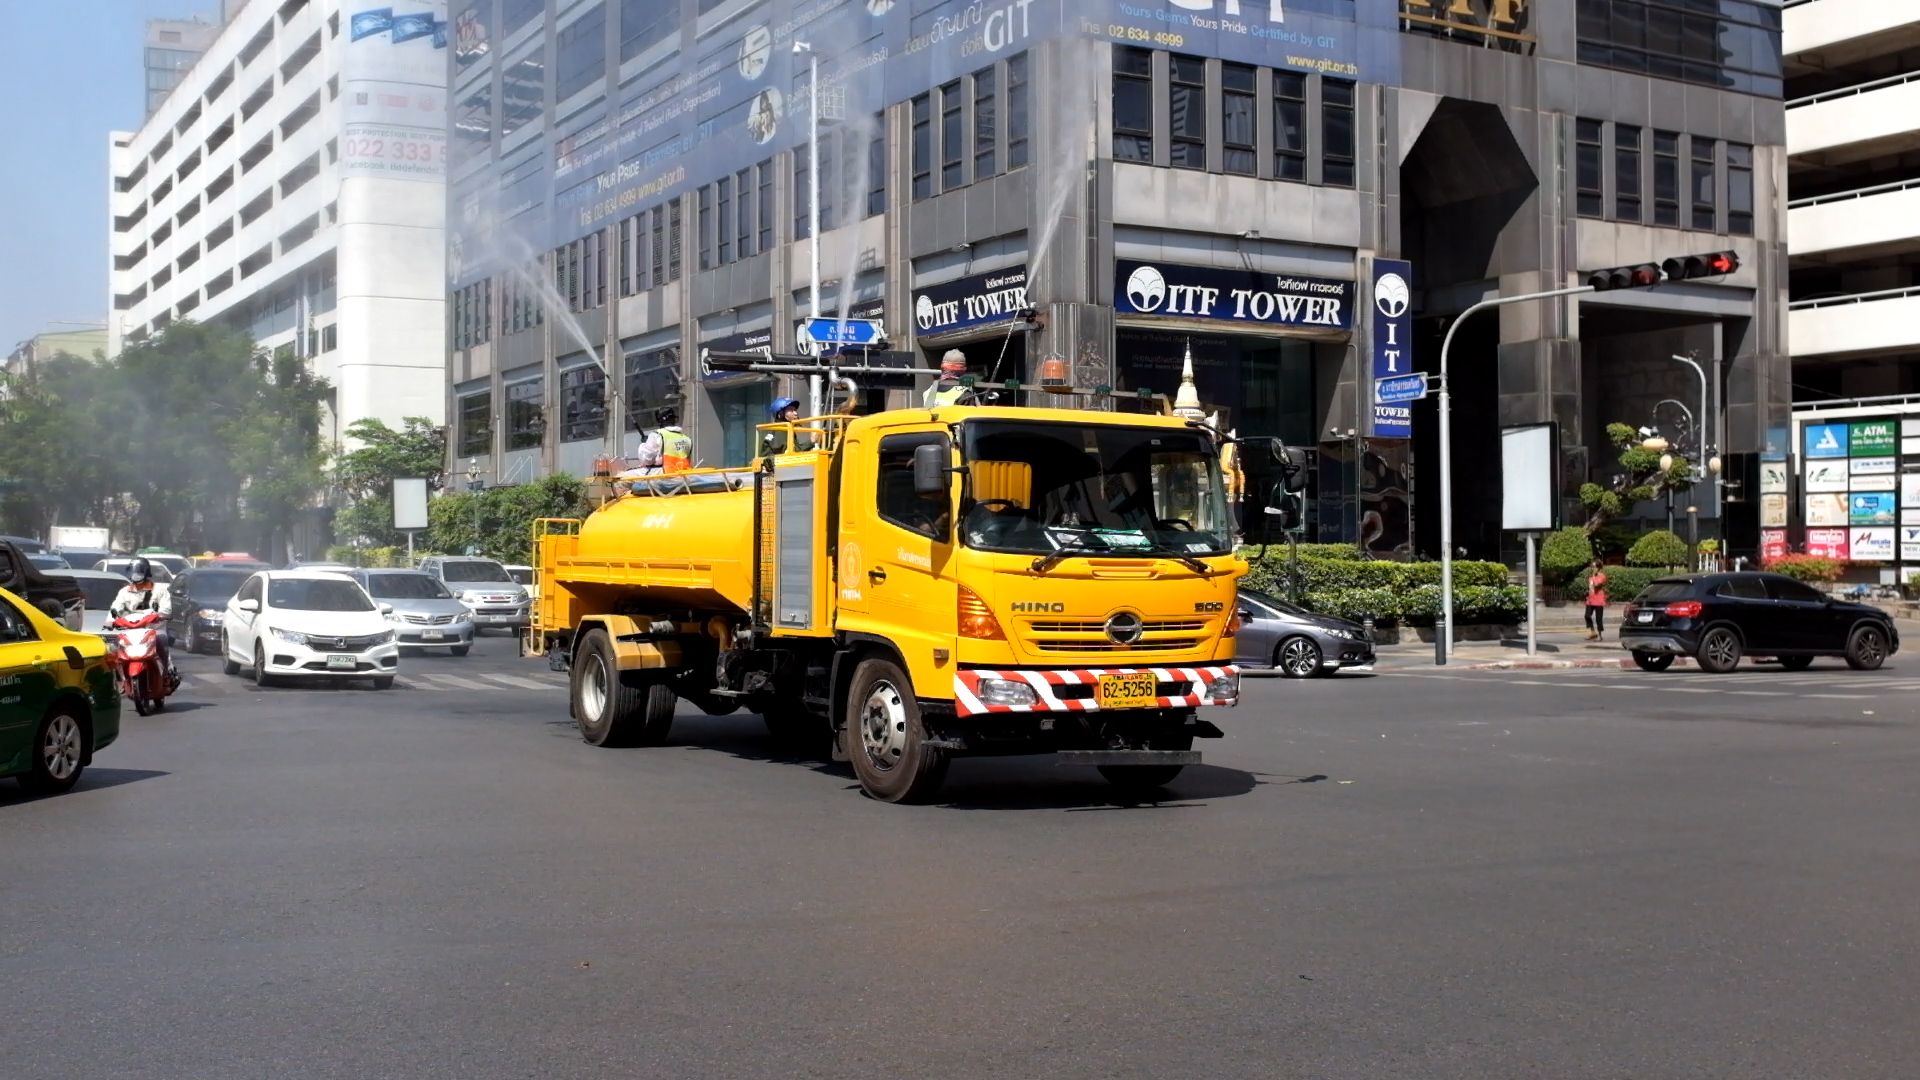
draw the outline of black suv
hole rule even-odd
[[[1872,606],[1835,599],[1798,580],[1771,573],[1718,573],[1668,577],[1652,581],[1626,608],[1619,639],[1640,667],[1651,672],[1667,669],[1677,655],[1692,655],[1704,671],[1722,673],[1733,671],[1744,654],[1776,657],[1787,670],[1804,670],[1817,656],[1840,656],[1855,670],[1875,670],[1898,649],[1898,634],[1888,614]]]

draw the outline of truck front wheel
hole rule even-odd
[[[670,730],[676,696],[664,680],[628,681],[622,678],[610,639],[602,629],[587,633],[572,664],[571,695],[574,715],[584,740],[596,746],[658,745],[664,743]]]
[[[926,746],[930,733],[924,728],[909,676],[893,661],[875,658],[862,661],[853,673],[847,705],[847,749],[857,778],[869,796],[888,802],[921,802],[930,799],[943,783],[949,760],[943,749]]]

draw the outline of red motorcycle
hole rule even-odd
[[[165,633],[164,618],[159,612],[119,616],[107,622],[107,629],[116,635],[108,644],[117,684],[122,694],[133,701],[137,714],[144,716],[164,710],[166,698],[178,689],[178,676],[169,674],[161,652],[161,635]]]

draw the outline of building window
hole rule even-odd
[[[1692,226],[1695,230],[1716,231],[1715,152],[1714,140],[1697,137],[1690,138],[1691,153]]]
[[[1754,228],[1754,211],[1753,148],[1748,145],[1729,143],[1727,147],[1728,217],[1728,232],[1737,235],[1752,235]]]
[[[1735,0],[1707,4],[1694,0],[1577,0],[1578,61],[1587,64],[1728,89],[1778,99],[1782,96],[1781,37],[1782,16],[1779,6]]]
[[[1007,60],[1007,89],[1006,102],[1007,136],[1007,169],[1012,170],[1028,165],[1029,143],[1029,93],[1028,58],[1024,52]]]
[[[490,80],[482,78],[456,106],[453,123],[454,131],[453,156],[457,164],[485,154],[491,148],[492,134],[492,88]]]
[[[605,72],[605,8],[597,4],[592,10],[560,30],[556,37],[556,101],[564,101],[594,84],[603,81]]]
[[[492,400],[490,390],[459,397],[457,407],[457,452],[459,456],[473,457],[492,454],[493,419]]]
[[[1602,123],[1596,120],[1578,119],[1576,123],[1576,208],[1579,216],[1599,218],[1604,215],[1604,198],[1602,164]]]
[[[506,449],[510,451],[537,448],[542,445],[545,428],[544,405],[544,379],[536,377],[506,386]]]
[[[1330,186],[1355,187],[1355,133],[1354,82],[1330,78],[1322,80],[1322,116],[1324,151],[1322,165],[1322,182]]]
[[[772,251],[774,244],[774,162],[768,159],[757,166],[759,184],[758,229],[758,248],[762,251]]]
[[[1206,111],[1206,91],[1205,60],[1199,57],[1170,53],[1170,164],[1176,168],[1205,169]]]
[[[664,273],[665,246],[664,235],[664,207],[657,207],[640,217],[646,246],[645,261],[649,269],[648,288],[657,287],[666,281]]]
[[[722,177],[715,185],[716,216],[715,223],[716,264],[723,265],[733,261],[733,231],[734,225],[732,177]]]
[[[1256,71],[1253,66],[1225,63],[1222,67],[1222,89],[1221,132],[1224,151],[1223,162],[1224,172],[1251,176],[1256,173],[1255,112]]]
[[[561,372],[562,441],[571,442],[604,438],[606,431],[606,375],[599,366],[590,363]]]
[[[678,348],[667,347],[629,355],[624,360],[628,423],[636,430],[654,426],[656,410],[677,400],[678,376]]]
[[[941,136],[942,190],[951,190],[965,184],[964,154],[965,146],[964,113],[964,100],[959,79],[940,87],[941,107]]]
[[[885,212],[887,207],[886,193],[887,189],[886,118],[884,112],[873,115],[873,134],[868,143],[868,189],[866,201],[866,215],[871,217]]]
[[[669,257],[668,280],[679,280],[682,274],[682,212],[680,199],[675,199],[668,204],[669,226]]]
[[[678,27],[680,8],[679,3],[663,3],[658,0],[621,0],[621,60],[625,61],[643,52],[653,45],[670,37]]]
[[[744,259],[754,253],[755,230],[753,223],[754,196],[753,169],[743,169],[736,174],[734,188],[736,195],[736,258]]]
[[[911,100],[912,133],[911,142],[912,198],[917,201],[929,197],[932,193],[931,96],[923,94]]]
[[[630,296],[640,290],[640,267],[636,262],[635,234],[645,214],[623,219],[618,226],[618,266],[619,296]]]
[[[996,172],[995,88],[996,84],[995,68],[989,67],[973,73],[974,178],[976,181],[993,176]]]
[[[1114,54],[1113,103],[1113,156],[1116,161],[1125,160],[1151,163],[1153,159],[1152,138],[1153,101],[1152,88],[1152,54],[1148,50],[1116,45]]]
[[[811,158],[811,147],[802,143],[793,150],[794,176],[794,224],[793,235],[796,240],[810,236],[811,193],[809,162]]]
[[[586,290],[592,299],[590,307],[604,307],[607,297],[608,265],[604,231],[597,231],[586,238],[586,246],[588,253],[588,279]]]
[[[500,132],[503,137],[509,136],[540,117],[544,109],[544,67],[539,54],[535,53],[507,68],[503,74],[499,114]]]
[[[714,264],[712,247],[714,232],[713,197],[713,187],[709,185],[699,188],[697,214],[698,253],[699,268],[704,271],[712,268]]]
[[[1637,223],[1641,221],[1641,148],[1642,130],[1636,126],[1615,124],[1615,200],[1614,215],[1617,220]]]
[[[1677,133],[1656,130],[1653,135],[1653,155],[1654,223],[1661,226],[1677,227],[1680,223],[1679,199],[1680,187],[1679,154],[1679,137]]]
[[[502,24],[503,34],[510,34],[526,24],[532,19],[544,12],[545,6],[544,0],[502,0]]]
[[[1306,177],[1307,141],[1305,127],[1306,97],[1306,76],[1296,73],[1275,71],[1273,75],[1274,97],[1274,141],[1275,153],[1274,174],[1277,179],[1305,182]]]

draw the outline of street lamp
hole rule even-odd
[[[475,541],[467,554],[478,554],[478,542],[480,534],[480,502],[478,494],[483,486],[477,466],[477,459],[471,457],[466,472],[467,488],[472,496],[473,506],[473,525],[475,532]]]
[[[809,61],[808,211],[809,253],[809,319],[822,318],[820,299],[820,264],[821,240],[819,226],[819,86],[817,56],[808,42],[795,40],[792,49],[794,56],[806,52]],[[819,416],[822,410],[822,383],[819,375],[809,375],[808,380],[809,416]]]

